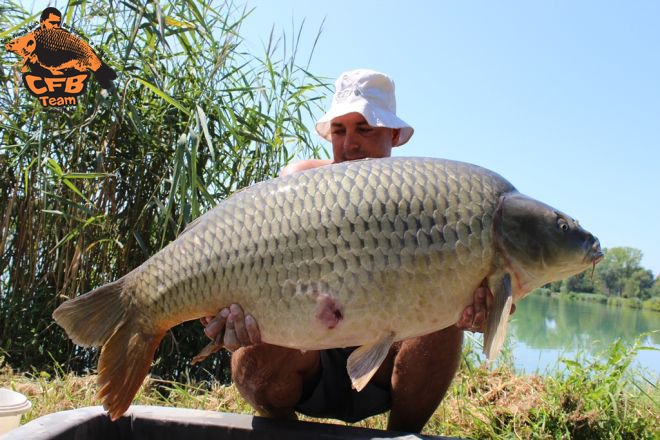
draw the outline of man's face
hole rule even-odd
[[[50,13],[47,19],[41,21],[42,28],[44,29],[48,29],[59,28],[60,26],[61,18],[56,15],[52,13]]]
[[[331,136],[333,148],[334,163],[365,158],[374,158],[389,157],[391,153],[391,149],[398,141],[400,129],[396,129],[381,127],[371,127],[360,113],[350,113],[345,115],[334,118],[331,122]]]

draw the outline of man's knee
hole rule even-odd
[[[310,352],[302,353],[296,350],[264,344],[260,344],[242,348],[233,353],[231,362],[232,370],[232,378],[241,395],[263,415],[277,415],[279,409],[284,409],[289,413],[298,402],[302,394],[304,379],[313,373],[313,368],[317,367],[318,352]]]
[[[288,364],[283,363],[284,359],[289,356],[288,349],[264,344],[259,344],[239,349],[232,353],[231,362],[231,369],[232,379],[241,392],[257,393],[262,392],[272,383],[277,382],[277,378],[288,373],[282,370],[286,369]]]
[[[247,386],[257,378],[263,375],[264,371],[259,369],[259,364],[265,363],[260,359],[263,355],[262,350],[258,350],[258,346],[240,348],[233,352],[231,358],[231,372],[232,380],[237,387],[241,389]]]

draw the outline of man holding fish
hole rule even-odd
[[[303,351],[262,343],[257,321],[236,303],[222,310],[215,316],[202,318],[205,334],[232,352],[232,378],[243,397],[263,416],[282,418],[295,418],[295,411],[314,417],[333,418],[354,422],[389,410],[388,430],[420,432],[443,398],[459,366],[464,330],[483,332],[493,294],[483,285],[474,292],[474,302],[465,309],[456,325],[430,334],[401,341],[393,345],[384,361],[366,387],[360,392],[353,389],[346,368],[347,358],[355,348]],[[405,144],[413,134],[413,128],[397,117],[394,84],[385,74],[363,69],[343,73],[336,82],[336,89],[330,110],[316,123],[316,131],[333,145],[333,160],[310,159],[291,164],[282,170],[281,176],[334,163],[370,158],[390,157],[392,148]]]
[[[303,162],[283,171],[290,175],[264,181],[239,191],[189,224],[177,238],[123,277],[59,304],[52,316],[76,345],[101,347],[98,365],[99,396],[113,421],[125,414],[149,371],[157,348],[169,329],[185,321],[220,313],[215,320],[203,319],[212,342],[192,360],[197,363],[223,346],[234,350],[232,374],[238,389],[261,415],[293,419],[296,412],[353,421],[390,410],[389,429],[420,431],[442,398],[459,364],[463,327],[484,330],[484,351],[489,360],[495,359],[502,346],[512,304],[540,286],[581,272],[601,261],[604,255],[597,238],[567,214],[517,191],[513,185],[497,173],[471,164],[442,159],[389,157],[392,148],[408,141],[413,129],[395,116],[394,85],[385,75],[370,71],[353,71],[340,76],[331,110],[317,123],[317,131],[333,142],[334,166],[323,166],[326,162]],[[253,315],[245,317],[238,304]],[[369,157],[383,157],[379,160],[357,160]]]

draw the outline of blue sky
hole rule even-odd
[[[398,114],[416,129],[410,142],[396,151],[395,155],[443,157],[475,163],[500,173],[522,192],[547,203],[578,219],[583,226],[599,237],[604,247],[629,246],[643,250],[642,266],[660,274],[660,10],[658,1],[613,2],[605,1],[490,2],[446,1],[359,1],[337,0],[325,3],[299,0],[251,0],[247,4],[256,8],[241,28],[246,47],[259,54],[272,26],[291,35],[292,22],[297,26],[305,19],[299,62],[306,61],[318,27],[325,21],[309,70],[318,75],[334,78],[344,71],[365,66],[389,74],[397,84]]]

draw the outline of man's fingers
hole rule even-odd
[[[233,319],[229,319],[226,324],[224,337],[223,344],[228,351],[232,352],[241,347],[236,337]]]
[[[456,324],[457,327],[464,330],[469,330],[471,329],[474,316],[474,308],[472,305],[468,305],[463,311],[463,312],[459,318],[458,322]]]
[[[492,307],[494,300],[493,295],[485,282],[481,286],[476,289],[473,294],[473,303],[464,309],[456,324],[460,329],[483,333],[485,330],[487,320],[488,312]],[[512,306],[512,314],[516,307]]]
[[[257,344],[261,342],[261,338],[259,329],[256,320],[252,316],[248,314],[245,318],[245,326],[251,342],[253,344]]]
[[[474,296],[474,305],[475,311],[473,320],[471,324],[471,331],[483,332],[485,327],[487,312],[489,305],[489,293],[487,288],[481,286],[475,291]]]
[[[487,291],[484,287],[479,287],[475,293],[475,299],[474,297],[475,307],[475,314],[474,319],[472,324],[473,328],[477,329],[481,329],[486,321],[486,317],[488,306],[488,296]]]
[[[220,311],[206,326],[204,330],[205,334],[211,339],[216,339],[218,335],[222,332],[226,324],[226,322],[230,312],[229,309],[225,308]]]
[[[214,317],[203,317],[200,320],[205,327],[204,332],[210,339],[214,339],[219,345],[223,345],[228,351],[234,351],[244,346],[247,346],[261,342],[260,332],[256,321],[251,315],[245,315],[239,304],[231,304],[229,308],[224,308]]]
[[[239,344],[242,346],[249,345],[251,344],[249,335],[245,327],[245,317],[242,308],[236,304],[232,304],[230,307],[231,314],[229,319],[233,322],[234,326],[235,334]]]
[[[485,311],[487,307],[486,292],[483,287],[479,287],[475,290],[473,299],[475,310],[475,316]]]

